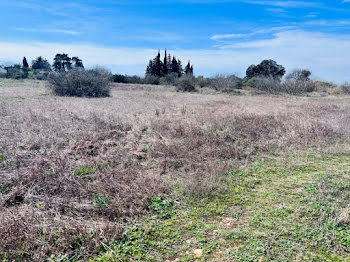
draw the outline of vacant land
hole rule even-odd
[[[256,96],[206,93],[175,93],[173,88],[123,85],[113,87],[112,97],[92,99],[52,96],[44,81],[26,81],[0,80],[0,258],[5,261],[80,261],[133,261],[137,260],[162,261],[350,261],[350,96],[303,97],[260,95]]]

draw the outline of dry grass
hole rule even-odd
[[[162,193],[167,193],[169,188],[166,177],[184,184],[184,193],[199,196],[206,196],[225,189],[221,179],[224,171],[250,159],[258,154],[276,154],[284,151],[313,146],[318,147],[346,141],[350,134],[350,107],[349,98],[330,97],[326,98],[301,98],[269,96],[242,96],[186,94],[165,91],[157,93],[157,88],[136,90],[123,85],[123,90],[114,87],[112,97],[95,99],[43,96],[39,94],[49,93],[42,82],[29,82],[11,81],[0,85],[0,185],[0,221],[5,221],[0,227],[0,242],[0,252],[16,260],[41,260],[52,254],[78,254],[82,257],[87,257],[98,251],[99,246],[119,236],[124,222],[136,219],[147,212],[147,198]],[[20,101],[11,98],[22,97]]]

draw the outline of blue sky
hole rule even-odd
[[[258,63],[264,59],[274,59],[289,70],[296,68],[310,68],[316,78],[339,82],[350,81],[350,0],[278,1],[238,0],[182,0],[146,1],[80,0],[66,1],[48,0],[44,1],[34,0],[0,0],[0,16],[2,21],[0,39],[0,59],[1,63],[21,61],[24,54],[30,60],[41,54],[51,61],[56,52],[66,52],[72,56],[80,56],[87,66],[103,65],[115,72],[142,75],[149,59],[154,56],[158,49],[167,49],[185,62],[189,59],[194,65],[196,75],[202,74],[208,76],[218,73],[235,73],[242,76],[249,65]]]

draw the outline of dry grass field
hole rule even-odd
[[[350,177],[350,96],[305,97],[261,95],[236,95],[208,93],[178,93],[167,87],[114,85],[111,97],[91,99],[53,96],[43,81],[28,81],[0,80],[0,258],[5,261],[137,261],[350,261]]]

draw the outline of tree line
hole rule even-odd
[[[9,66],[4,66],[3,68],[5,71],[4,76],[8,78],[13,78],[18,79],[31,77],[39,79],[44,79],[48,73],[53,71],[56,72],[66,72],[73,69],[84,69],[83,61],[77,56],[71,58],[68,54],[62,53],[64,54],[56,54],[53,60],[52,66],[48,61],[48,60],[41,56],[38,57],[32,61],[31,66],[29,64],[26,57],[24,57],[21,64],[16,64]]]

